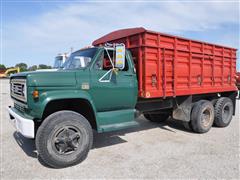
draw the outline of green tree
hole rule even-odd
[[[38,69],[51,69],[53,67],[43,64],[39,64],[38,67]]]
[[[28,66],[26,65],[28,64],[23,63],[19,63],[15,65],[15,67],[19,67],[21,72],[26,71],[27,71]]]
[[[6,68],[4,64],[0,64],[0,69],[6,69]]]
[[[34,66],[30,66],[28,69],[28,71],[36,71],[38,69],[37,65],[32,65]]]

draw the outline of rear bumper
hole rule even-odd
[[[10,120],[11,124],[15,127],[18,132],[19,132],[24,136],[28,138],[33,138],[35,137],[34,126],[34,121],[32,119],[28,119],[23,117],[17,113],[17,112],[14,107],[9,106],[8,109],[7,107],[10,116]]]

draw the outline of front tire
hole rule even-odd
[[[36,148],[41,159],[45,163],[51,167],[56,168],[61,168],[74,165],[80,163],[87,155],[92,146],[93,140],[92,128],[86,118],[82,116],[82,115],[72,111],[61,111],[54,113],[46,118],[39,128],[37,132],[36,139]]]

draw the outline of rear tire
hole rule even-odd
[[[208,132],[211,128],[214,120],[214,108],[211,102],[206,100],[201,100],[194,104],[191,114],[191,126],[194,132],[199,133],[204,133]]]
[[[37,132],[36,139],[36,148],[40,157],[44,163],[54,168],[61,168],[74,165],[79,163],[84,160],[88,153],[91,147],[93,142],[93,138],[92,129],[89,123],[86,118],[82,116],[82,115],[72,111],[61,111],[54,113],[46,118],[39,128]]]
[[[219,98],[215,105],[215,114],[214,125],[216,125],[218,127],[227,127],[230,123],[232,119],[233,113],[233,104],[231,99],[226,97],[223,97]]]
[[[213,105],[214,108],[216,104],[216,102],[219,100],[217,99],[212,99],[211,102]]]
[[[146,113],[145,115],[144,113],[144,117],[148,120],[154,122],[165,122],[169,117],[170,116],[169,113],[164,113],[154,114],[150,114]]]

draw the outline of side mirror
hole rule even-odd
[[[120,45],[116,45],[116,54],[115,67],[119,69],[124,69],[125,65],[125,45],[123,44],[118,44]]]

